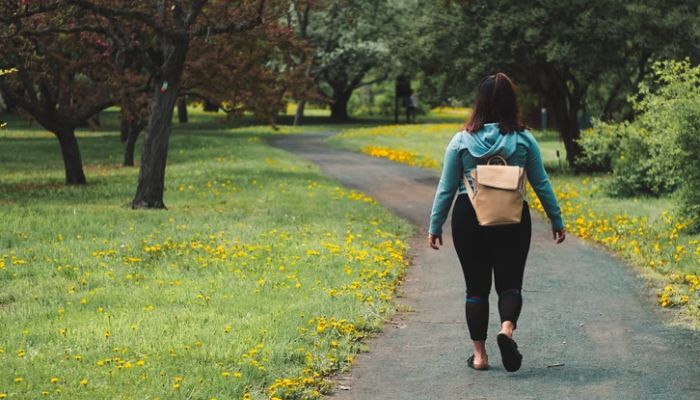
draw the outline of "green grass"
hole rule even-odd
[[[131,211],[127,206],[134,193],[138,169],[120,167],[121,149],[116,128],[116,110],[103,113],[103,128],[95,132],[79,131],[79,141],[89,184],[83,187],[66,187],[56,138],[36,127],[10,117],[8,129],[0,130],[0,205],[0,287],[0,396],[21,399],[44,397],[72,399],[124,398],[144,399],[313,397],[328,389],[327,376],[349,365],[367,333],[376,331],[393,308],[392,296],[406,264],[404,239],[411,233],[409,225],[361,194],[342,189],[307,162],[265,144],[260,137],[276,133],[266,127],[251,127],[204,113],[190,112],[191,124],[176,125],[170,142],[165,198],[168,211]],[[282,126],[283,134],[303,131]]]
[[[565,149],[554,131],[534,131],[542,152],[544,161],[561,204],[568,231],[582,238],[600,244],[637,267],[637,271],[647,277],[653,288],[652,292],[662,307],[674,307],[680,311],[677,315],[681,322],[700,329],[700,235],[686,234],[687,222],[683,217],[676,214],[675,202],[672,196],[658,198],[642,197],[625,199],[612,197],[606,193],[605,186],[611,180],[609,175],[572,175],[564,165],[566,157]],[[458,129],[458,125],[449,123],[405,126],[383,126],[366,129],[349,129],[329,139],[329,143],[342,148],[372,153],[367,146],[377,146],[411,153],[399,160],[410,165],[432,166],[440,171],[446,145]],[[541,205],[531,191],[530,201],[534,208],[543,213]],[[380,154],[390,158],[391,151]]]

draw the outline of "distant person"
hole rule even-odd
[[[416,123],[416,115],[418,107],[418,102],[416,94],[412,94],[406,98],[406,113],[407,123]]]
[[[473,343],[473,353],[468,360],[468,367],[485,371],[489,366],[485,345],[489,314],[489,297],[493,273],[497,293],[501,327],[497,340],[505,369],[513,373],[521,367],[522,356],[513,337],[522,305],[522,290],[523,275],[531,238],[531,223],[528,205],[524,200],[519,223],[496,226],[480,226],[462,177],[464,170],[473,193],[471,172],[476,166],[495,156],[501,156],[507,164],[524,167],[526,176],[542,204],[551,223],[554,240],[558,243],[564,242],[566,234],[560,208],[543,165],[538,145],[534,137],[517,119],[518,113],[514,84],[505,74],[499,73],[485,78],[478,87],[473,113],[461,131],[454,135],[446,150],[442,172],[431,212],[428,245],[437,251],[442,243],[442,228],[456,192],[458,193],[453,209],[451,223],[454,246],[462,267],[467,287],[465,311],[468,329]]]

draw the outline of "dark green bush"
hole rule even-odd
[[[695,233],[700,233],[700,100],[700,95],[694,104],[688,104],[683,124],[678,136],[678,143],[682,153],[680,159],[680,164],[684,182],[680,197],[681,201],[680,206],[681,211],[684,216],[690,219],[690,230]]]
[[[583,134],[580,143],[584,149],[584,156],[581,160],[581,165],[589,169],[611,170],[614,176],[607,190],[612,194],[622,196],[647,195],[660,195],[672,192],[681,187],[687,180],[686,170],[682,161],[687,151],[681,148],[679,134],[688,132],[685,125],[689,116],[700,112],[699,102],[700,96],[700,67],[694,67],[686,60],[657,62],[653,66],[655,79],[652,84],[645,82],[639,85],[639,93],[631,101],[636,114],[635,121],[616,124],[596,122],[592,130]],[[693,154],[700,154],[698,147]]]
[[[615,156],[619,157],[619,149],[621,140],[629,126],[626,122],[618,124],[606,123],[599,120],[593,120],[593,128],[581,131],[581,137],[578,142],[583,149],[583,154],[577,161],[577,165],[585,170],[601,172],[608,172],[612,171],[612,161]]]

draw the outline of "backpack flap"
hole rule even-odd
[[[490,187],[503,190],[520,190],[522,186],[524,173],[524,168],[517,166],[489,165],[477,165],[476,169],[475,180],[479,185]]]

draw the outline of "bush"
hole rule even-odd
[[[617,154],[620,146],[621,138],[625,136],[625,132],[629,127],[628,123],[615,124],[607,123],[597,120],[593,120],[593,128],[582,131],[579,143],[583,149],[583,154],[577,161],[577,166],[589,171],[606,172],[612,171],[612,158]]]
[[[682,127],[679,132],[678,139],[678,143],[681,150],[680,162],[681,170],[683,174],[684,182],[680,198],[680,207],[682,214],[691,221],[689,230],[695,233],[700,233],[700,157],[697,156],[700,154],[700,96],[696,96],[695,102],[690,102],[686,104]]]
[[[688,129],[684,127],[689,117],[700,112],[700,67],[694,67],[687,60],[658,62],[653,65],[654,81],[640,84],[638,94],[630,100],[636,113],[635,121],[610,124],[597,121],[593,129],[583,134],[579,142],[584,149],[584,155],[581,161],[581,166],[604,171],[611,170],[614,175],[608,190],[612,195],[629,196],[644,194],[657,196],[675,191],[687,180],[683,175],[686,170],[682,162],[688,151],[681,148],[679,135]],[[700,148],[693,149],[697,155]]]

